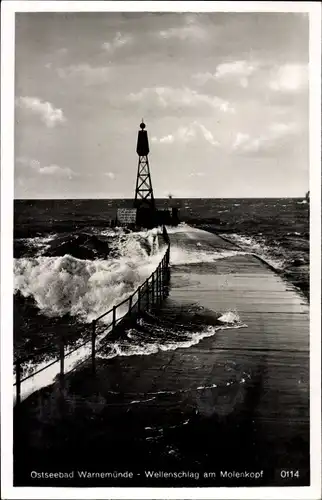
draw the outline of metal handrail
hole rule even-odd
[[[92,335],[86,340],[65,353],[64,337],[60,338],[60,353],[46,365],[25,377],[21,378],[21,365],[33,359],[40,353],[49,348],[45,347],[39,349],[30,356],[16,359],[13,364],[16,366],[16,382],[12,385],[16,386],[17,402],[20,402],[20,387],[21,383],[43,371],[51,366],[60,360],[61,362],[61,371],[63,371],[64,363],[64,359],[90,342],[92,342],[92,360],[93,368],[95,368],[96,336],[96,326],[98,322],[109,314],[113,315],[112,321],[108,325],[104,325],[104,330],[114,329],[117,324],[118,324],[132,313],[133,309],[138,305],[138,311],[141,307],[141,299],[147,295],[148,301],[148,306],[152,307],[167,295],[166,285],[169,277],[168,273],[170,248],[170,242],[164,227],[163,235],[167,248],[162,258],[157,267],[145,281],[137,287],[135,291],[121,302],[115,305],[106,312],[96,318],[92,322]],[[128,302],[129,304],[128,311],[122,316],[116,319],[116,313],[117,309]],[[72,371],[88,360],[88,357],[70,370]],[[138,299],[133,305],[133,299],[137,295]],[[165,276],[160,271],[166,271]],[[149,296],[151,292],[151,301]],[[104,340],[107,334],[101,340]]]

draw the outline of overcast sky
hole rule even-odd
[[[150,141],[150,166],[155,197],[165,197],[170,192],[176,197],[239,197],[304,196],[308,186],[308,19],[304,14],[278,13],[214,13],[208,14],[174,13],[21,13],[16,15],[15,198],[131,198],[134,194],[137,164],[136,145],[137,133],[141,119],[145,119]]]

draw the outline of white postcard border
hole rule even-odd
[[[171,498],[186,499],[194,498],[207,499],[223,498],[228,499],[274,499],[321,499],[321,310],[321,4],[317,2],[249,2],[135,1],[6,1],[2,2],[1,17],[1,166],[1,355],[1,419],[2,497],[8,499],[76,498],[157,499]],[[310,16],[310,260],[310,354],[311,470],[311,487],[209,488],[53,488],[39,487],[29,488],[13,487],[12,446],[12,413],[13,305],[12,301],[13,281],[13,197],[14,133],[14,20],[15,12],[41,12],[139,11],[154,12],[161,11],[176,12],[307,12]]]

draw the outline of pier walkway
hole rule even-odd
[[[308,474],[305,463],[308,458],[309,430],[309,306],[291,285],[284,281],[267,266],[254,256],[237,254],[228,258],[219,260],[212,264],[192,265],[184,274],[184,267],[172,270],[172,288],[168,303],[173,301],[181,304],[195,302],[207,309],[211,309],[217,312],[237,311],[246,328],[221,330],[214,336],[189,349],[185,354],[191,359],[195,359],[199,367],[193,372],[187,368],[186,375],[190,374],[195,383],[209,387],[214,383],[224,386],[234,378],[239,382],[239,387],[220,398],[214,389],[212,396],[210,389],[197,399],[198,411],[207,414],[229,415],[234,413],[236,405],[242,403],[248,412],[252,406],[253,416],[254,456],[259,451],[258,446],[274,460],[271,464],[271,472],[280,483],[280,469],[287,467],[295,470],[300,468],[299,475]],[[179,246],[181,238],[189,237],[195,244],[209,244],[215,249],[235,250],[233,246],[215,235],[195,230],[190,233],[175,235]],[[251,399],[246,404],[247,392],[253,391]],[[171,369],[168,365],[167,377]]]
[[[213,250],[216,255],[222,253],[222,258],[207,262],[195,262],[172,266],[170,293],[163,303],[162,315],[170,320],[175,311],[191,307],[206,315],[208,323],[228,312],[239,315],[242,327],[220,329],[188,347],[158,352],[148,355],[117,356],[112,359],[98,359],[95,380],[85,369],[76,373],[68,386],[65,418],[54,412],[49,388],[31,396],[21,404],[26,431],[19,429],[22,447],[17,450],[17,482],[28,485],[30,481],[19,467],[19,457],[27,453],[35,461],[38,453],[39,463],[60,456],[60,471],[63,457],[67,463],[79,460],[78,466],[102,470],[154,468],[158,466],[165,470],[227,470],[265,471],[260,482],[248,481],[244,484],[297,486],[309,484],[309,306],[295,289],[254,256],[238,251],[235,246],[210,233],[189,228],[170,234],[171,254],[185,249],[186,254]],[[146,481],[141,474],[130,486],[219,486],[218,480],[189,481],[165,479]],[[281,468],[300,472],[294,477],[282,477]],[[39,398],[46,398],[46,404],[39,417]],[[241,480],[222,482],[227,486],[243,485]],[[41,448],[45,442],[47,453],[45,458]],[[112,486],[105,481],[99,485]],[[114,481],[113,486],[125,484]],[[83,486],[92,486],[85,481]]]

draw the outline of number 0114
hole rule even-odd
[[[281,470],[280,474],[281,478],[299,478],[300,476],[299,471],[297,470]]]

